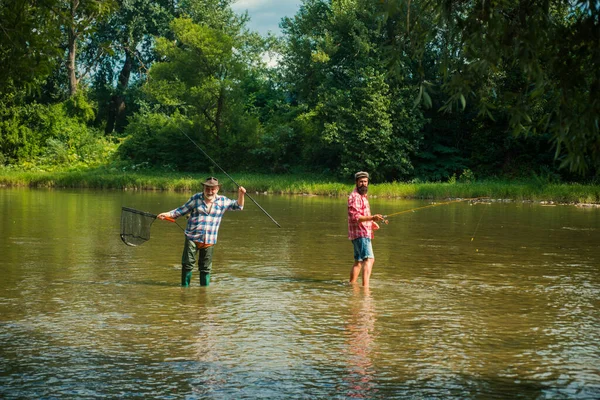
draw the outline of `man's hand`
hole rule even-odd
[[[373,219],[372,220],[376,222],[383,221],[384,219],[384,217],[380,214],[376,214],[372,216]]]
[[[170,213],[166,212],[165,213],[161,213],[157,215],[157,219],[158,218],[162,220],[166,219],[167,218],[171,218],[170,215]]]

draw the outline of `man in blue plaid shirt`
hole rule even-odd
[[[224,196],[218,195],[220,185],[217,178],[209,177],[202,183],[204,192],[194,194],[184,205],[171,211],[159,214],[157,218],[162,219],[167,217],[174,218],[190,214],[185,233],[186,237],[182,257],[182,270],[181,283],[183,287],[188,287],[190,283],[198,254],[198,266],[200,274],[200,286],[209,286],[212,264],[213,248],[217,241],[218,230],[224,213],[229,210],[242,210],[244,205],[245,188],[239,187],[237,200],[232,200]]]

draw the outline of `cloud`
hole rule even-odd
[[[275,34],[280,34],[279,24],[282,18],[286,16],[290,17],[296,14],[301,4],[301,0],[239,0],[232,4],[232,9],[236,12],[240,13],[247,11],[250,18],[248,26],[251,30],[255,30],[264,35],[269,31]]]
[[[233,5],[234,9],[252,9],[264,7],[269,5],[272,3],[278,3],[271,0],[237,0]]]

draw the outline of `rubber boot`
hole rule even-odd
[[[210,273],[202,272],[200,272],[200,285],[203,286],[209,286],[210,282]]]
[[[194,271],[187,271],[183,269],[182,268],[181,281],[181,286],[184,287],[189,287],[193,272]]]

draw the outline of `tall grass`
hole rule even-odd
[[[369,189],[370,196],[404,198],[437,199],[472,198],[487,197],[491,199],[508,199],[518,201],[544,201],[562,203],[591,203],[600,204],[600,185],[566,184],[543,184],[538,181],[524,182],[492,181],[483,181],[468,183],[403,183],[399,182],[381,183],[372,183]],[[208,176],[215,175],[223,183],[222,192],[232,192],[237,188],[226,175],[204,172],[195,174],[155,171],[124,171],[115,169],[103,168],[85,170],[45,172],[18,171],[5,168],[0,170],[0,186],[52,187],[57,188],[84,188],[134,190],[200,191],[202,182]],[[240,173],[231,175],[234,180],[251,192],[282,194],[303,194],[333,196],[346,196],[355,186],[352,181],[342,182],[333,178],[310,174],[274,175]]]

